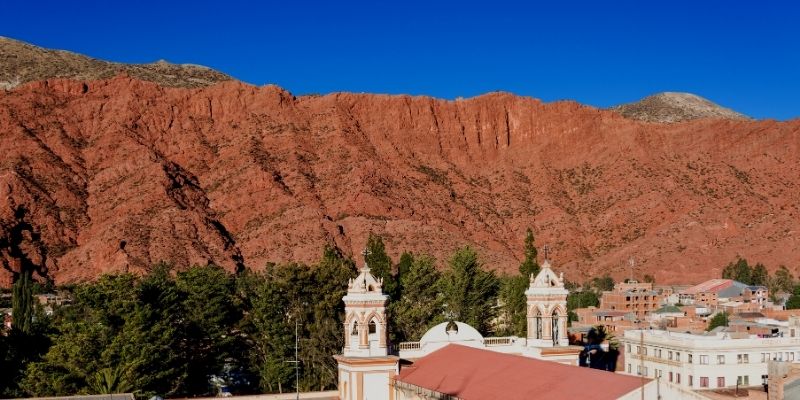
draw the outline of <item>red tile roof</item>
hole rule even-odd
[[[511,400],[534,399],[570,399],[595,400],[616,399],[640,387],[643,382],[641,378],[553,362],[468,347],[460,345],[451,344],[418,360],[412,365],[402,369],[397,379],[403,382],[467,400],[498,399]]]

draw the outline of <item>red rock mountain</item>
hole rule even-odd
[[[0,92],[0,192],[0,237],[4,267],[0,273],[6,285],[21,262],[30,262],[59,283],[92,278],[109,271],[142,271],[155,262],[166,259],[180,266],[213,261],[232,271],[245,265],[260,269],[268,262],[316,260],[327,242],[354,254],[361,249],[370,230],[383,236],[393,257],[405,250],[430,253],[442,260],[457,247],[468,243],[478,249],[487,267],[515,271],[521,256],[525,228],[534,227],[539,245],[549,243],[555,264],[575,281],[607,271],[619,278],[627,275],[627,259],[636,258],[635,274],[653,273],[659,282],[691,282],[718,276],[723,265],[739,254],[774,268],[783,263],[797,273],[800,262],[800,120],[786,122],[714,119],[665,124],[634,121],[615,113],[568,102],[547,103],[499,92],[464,100],[450,101],[421,97],[349,94],[297,97],[275,86],[257,87],[231,81],[204,88],[169,88],[127,77],[95,81],[46,80]]]

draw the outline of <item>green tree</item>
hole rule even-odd
[[[402,298],[403,286],[402,284],[403,276],[407,274],[411,268],[414,262],[414,257],[412,253],[408,252],[401,253],[401,255],[396,267],[397,274],[396,275],[396,279],[398,286],[396,299]]]
[[[737,257],[737,260],[728,264],[723,270],[722,274],[722,278],[727,279],[732,279],[747,284],[752,284],[752,275],[753,273],[752,269],[744,258]]]
[[[786,309],[800,309],[800,285],[798,285],[798,286],[794,288],[792,295],[787,299],[785,306]]]
[[[751,285],[767,286],[769,281],[769,274],[765,266],[761,263],[757,263],[752,270],[751,275],[751,279],[749,283]]]
[[[570,321],[577,321],[577,314],[574,313],[574,310],[579,308],[594,307],[599,306],[599,299],[598,294],[587,285],[583,288],[579,290],[571,291],[567,297],[567,308],[570,315]]]
[[[477,254],[471,247],[467,246],[456,251],[449,261],[449,268],[440,281],[440,286],[444,301],[445,316],[447,319],[461,321],[474,327],[483,334],[487,334],[491,328],[490,324],[496,313],[495,307],[498,288],[498,280],[492,271],[483,271]]]
[[[786,266],[782,265],[775,271],[773,278],[772,276],[768,281],[769,294],[772,301],[777,301],[779,293],[792,293],[793,289],[795,285],[795,281],[793,276]]]
[[[528,227],[524,243],[524,258],[518,269],[519,275],[508,276],[500,278],[500,286],[499,295],[502,305],[502,309],[505,325],[501,334],[523,336],[526,334],[527,326],[527,318],[526,299],[525,292],[529,285],[530,279],[538,274],[540,270],[537,260],[538,251],[535,246],[533,231]]]
[[[210,389],[208,377],[212,375],[221,375],[226,368],[226,360],[233,359],[240,348],[239,337],[232,333],[242,316],[241,307],[236,301],[234,277],[216,265],[194,266],[177,274],[175,281],[178,289],[182,294],[182,314],[185,319],[185,337],[183,350],[187,358],[187,369],[184,381],[184,392],[195,394],[214,394]],[[228,365],[228,368],[240,369],[238,365]]]
[[[604,275],[600,277],[596,277],[592,279],[592,286],[599,291],[609,291],[613,290],[615,282],[612,277],[608,274],[604,274]]]
[[[34,306],[33,296],[34,284],[32,275],[33,271],[29,268],[23,267],[21,272],[17,275],[17,279],[13,284],[12,304],[13,328],[14,329],[26,334],[30,334],[33,322]]]
[[[438,293],[439,280],[441,275],[435,268],[435,261],[432,257],[425,255],[415,258],[408,254],[412,261],[407,271],[400,276],[400,285],[403,295],[396,301],[389,305],[393,318],[392,323],[395,328],[397,342],[417,340],[433,325],[443,321],[442,308],[442,300]]]
[[[311,284],[309,268],[300,264],[270,265],[262,274],[247,270],[236,280],[244,307],[248,311],[242,323],[242,330],[246,336],[252,368],[259,379],[259,386],[263,392],[282,392],[294,386],[294,366],[286,361],[294,359],[294,323],[304,316],[307,300],[304,302],[306,286]]]
[[[397,293],[397,285],[395,277],[392,271],[392,261],[386,252],[386,249],[383,240],[380,236],[370,233],[366,245],[367,254],[365,257],[365,261],[369,267],[373,276],[377,278],[383,279],[383,292],[391,297],[391,299],[396,299]]]
[[[728,314],[725,312],[721,312],[716,314],[715,314],[709,322],[707,329],[707,331],[710,331],[717,327],[722,326],[728,326]]]
[[[303,384],[306,390],[324,390],[336,387],[338,376],[338,365],[331,355],[340,353],[344,341],[343,328],[344,322],[344,305],[342,298],[346,294],[348,281],[355,276],[356,269],[353,261],[343,256],[340,250],[333,248],[326,248],[322,261],[315,267],[310,288],[309,303],[310,315],[306,330],[308,339],[303,345],[300,355],[303,367],[304,375]]]
[[[59,333],[53,337],[53,344],[40,361],[28,364],[22,386],[31,396],[57,396],[92,392],[92,386],[103,385],[96,373],[108,368],[119,370],[117,380],[136,389],[137,396],[185,394],[183,383],[186,375],[186,363],[182,350],[185,339],[185,320],[182,310],[182,297],[169,273],[168,266],[159,266],[150,274],[140,280],[128,274],[101,277],[97,282],[76,287],[74,304],[56,318],[56,327]]]
[[[88,381],[90,392],[96,394],[105,394],[128,393],[135,389],[125,380],[126,373],[118,368],[104,368],[97,372]]]
[[[529,227],[526,232],[526,236],[524,242],[524,259],[519,267],[519,271],[522,276],[526,278],[530,277],[532,275],[536,275],[540,272],[540,267],[537,261],[538,251],[535,245],[534,235],[532,231]]]
[[[645,274],[643,279],[645,283],[655,283],[655,279],[653,275],[647,274]]]

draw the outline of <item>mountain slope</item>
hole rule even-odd
[[[180,266],[212,260],[233,271],[244,266],[261,268],[268,262],[315,260],[324,244],[334,244],[356,255],[371,231],[384,236],[393,257],[405,250],[431,253],[443,262],[453,249],[467,243],[477,248],[489,268],[513,271],[522,256],[522,239],[527,226],[535,229],[538,245],[549,243],[553,260],[573,281],[608,271],[618,278],[627,276],[627,258],[636,257],[636,275],[654,274],[659,282],[688,282],[719,275],[722,266],[739,254],[774,268],[783,263],[796,272],[800,255],[800,148],[800,121],[787,122],[707,119],[675,124],[645,124],[571,102],[550,103],[506,94],[490,94],[466,100],[448,101],[423,97],[340,94],[297,98],[275,86],[258,88],[232,81],[201,89],[167,88],[127,77],[88,82],[53,80],[28,84],[0,94],[0,146],[6,156],[0,160],[0,240],[59,282],[90,279],[106,271],[143,271],[152,263],[166,259]],[[18,258],[4,250],[5,272],[18,269]]]
[[[704,118],[712,118],[742,120],[749,118],[744,115],[718,105],[708,100],[690,93],[665,92],[649,96],[637,102],[617,106],[610,108],[627,118],[649,122],[669,123],[686,121]]]
[[[233,79],[224,74],[202,66],[190,65],[176,65],[161,61],[149,64],[125,64],[102,61],[67,51],[45,49],[16,40],[0,36],[0,89],[9,89],[24,83],[53,78],[68,78],[82,80],[90,80],[110,78],[123,72],[133,77],[171,87],[201,87]]]

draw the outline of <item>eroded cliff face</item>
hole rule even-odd
[[[457,102],[421,97],[344,94],[297,98],[275,86],[259,88],[232,81],[201,89],[166,88],[122,76],[109,80],[88,82],[53,80],[31,83],[0,94],[0,192],[0,238],[15,245],[38,269],[61,282],[91,279],[106,271],[145,271],[154,263],[165,259],[181,267],[210,260],[232,271],[244,267],[263,268],[268,261],[315,261],[327,242],[357,255],[370,231],[383,236],[393,257],[405,250],[431,253],[443,262],[454,249],[467,243],[477,248],[489,269],[517,270],[525,229],[532,226],[539,245],[549,243],[555,264],[573,281],[608,271],[619,279],[627,275],[627,258],[636,257],[635,275],[653,274],[659,282],[690,282],[719,275],[723,265],[739,254],[774,268],[783,263],[796,272],[800,264],[800,121],[787,122],[707,119],[675,124],[643,123],[571,102],[546,103],[499,92]],[[5,251],[2,279],[8,284],[21,259]]]

